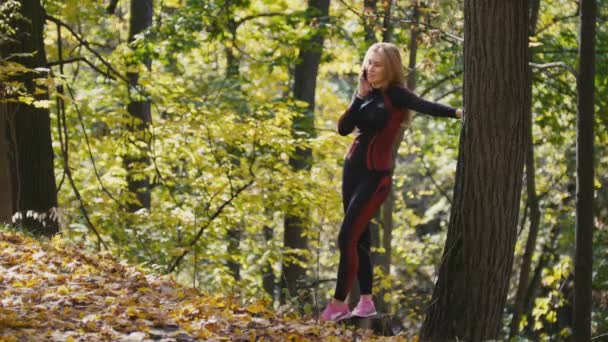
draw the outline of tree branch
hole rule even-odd
[[[185,256],[189,253],[191,249],[198,241],[202,235],[203,232],[210,226],[214,219],[218,217],[229,204],[243,191],[255,182],[253,179],[248,182],[239,188],[235,193],[231,194],[231,197],[222,203],[208,220],[204,226],[200,228],[197,234],[187,246],[191,248],[186,249],[177,257],[174,260],[167,269],[165,273],[171,273],[179,264]]]
[[[260,13],[247,16],[244,17],[236,21],[235,22],[236,27],[238,28],[239,26],[247,21],[263,17],[282,16],[286,15],[286,13],[282,12],[268,12],[266,13]]]
[[[462,69],[457,71],[452,73],[451,73],[447,76],[437,81],[426,88],[419,94],[420,98],[425,96],[431,91],[443,83],[452,79],[455,78],[463,73]]]
[[[437,182],[432,175],[433,174],[428,166],[424,160],[424,155],[421,155],[422,162],[421,163],[422,165],[425,169],[425,176],[429,178],[430,179],[432,183],[439,192],[448,202],[450,205],[452,202],[450,197],[447,193]]]
[[[415,21],[408,19],[401,19],[391,16],[390,15],[389,19],[400,22],[405,23],[413,23],[428,27],[438,31],[445,36],[455,41],[456,43],[461,44],[464,42],[464,39],[453,34],[445,31],[433,25],[423,22]],[[367,17],[381,17],[380,15],[372,14],[363,14],[358,11],[351,6],[346,3],[342,0],[339,0],[339,2],[352,12],[362,19],[364,19]]]
[[[102,181],[94,159],[89,140],[84,123],[82,114],[76,101],[72,90],[70,86],[68,86],[68,91],[75,107],[81,128],[83,132],[85,140],[85,144],[88,150],[89,158],[91,162],[93,167],[94,173],[101,188],[112,200],[118,204],[121,209],[126,210],[127,207],[118,201],[105,186]]]
[[[543,70],[551,68],[564,68],[568,71],[576,78],[578,78],[578,76],[577,72],[573,67],[569,65],[564,62],[554,62],[542,64],[539,64],[530,62],[529,65],[533,68],[541,70]]]
[[[196,235],[188,245],[189,248],[183,251],[181,255],[175,258],[166,271],[166,273],[171,273],[179,264],[183,259],[196,244],[202,235],[203,232],[208,228],[215,218],[216,218],[221,214],[225,207],[232,203],[232,202],[239,194],[250,186],[255,182],[255,175],[253,171],[253,166],[257,157],[255,149],[257,145],[257,130],[253,138],[251,155],[249,159],[249,172],[252,178],[245,184],[236,190],[236,192],[232,192],[231,197],[222,203],[209,218],[205,226],[201,227]],[[210,201],[207,206],[209,209]]]
[[[574,14],[560,17],[556,17],[549,23],[538,30],[534,33],[535,36],[539,34],[548,29],[548,28],[561,21],[573,18],[578,18],[579,14],[579,10],[578,1],[577,3],[577,9]]]
[[[456,43],[459,44],[463,44],[464,40],[464,38],[459,37],[454,34],[450,33],[439,28],[431,24],[419,21],[414,21],[409,19],[405,19],[393,18],[394,21],[396,21],[404,23],[413,23],[424,26],[430,28],[439,32],[443,35],[451,39]]]
[[[106,68],[118,77],[124,81],[129,85],[129,80],[121,74],[107,61],[96,51],[94,50],[86,40],[81,37],[68,25],[59,19],[47,14],[46,13],[45,19],[50,21],[56,24],[66,28],[74,37],[77,41],[98,58]]]
[[[442,94],[433,100],[436,102],[437,102],[450,95],[462,89],[462,86],[458,86]]]
[[[49,67],[55,66],[58,65],[63,65],[76,62],[84,62],[97,72],[113,80],[116,80],[116,78],[110,74],[102,71],[102,70],[97,67],[90,61],[85,57],[81,56],[80,57],[76,57],[68,58],[64,60],[60,61],[52,61],[47,63]]]

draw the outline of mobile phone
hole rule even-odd
[[[367,80],[367,69],[364,69],[363,72],[363,79],[366,80]]]

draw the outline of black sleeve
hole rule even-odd
[[[438,117],[447,117],[456,118],[456,108],[425,100],[418,96],[408,89],[403,87],[391,87],[388,92],[388,95],[393,105],[400,108],[406,108],[414,110],[418,112]]]
[[[360,107],[364,100],[360,98],[355,94],[348,108],[343,115],[339,118],[338,123],[338,133],[343,136],[350,134],[354,129],[357,123],[357,116]]]

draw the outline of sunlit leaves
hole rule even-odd
[[[212,295],[179,285],[171,278],[148,274],[142,269],[119,263],[107,253],[89,255],[59,238],[44,244],[14,233],[0,232],[0,286],[2,293],[0,312],[0,339],[8,341],[25,339],[29,340],[74,341],[78,340],[97,341],[129,339],[140,340],[145,338],[166,339],[223,339],[236,340],[246,338],[282,341],[289,339],[302,340],[310,339],[344,341],[352,340],[352,331],[339,329],[332,323],[317,323],[310,317],[290,317],[275,313],[268,307],[271,303],[263,300],[247,301],[237,296]],[[368,330],[357,333],[360,337],[370,341],[376,340]],[[405,337],[396,337],[391,341],[406,341]]]

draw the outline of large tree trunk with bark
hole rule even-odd
[[[322,51],[324,37],[323,30],[319,25],[324,25],[329,19],[329,0],[308,0],[308,6],[309,18],[308,22],[318,30],[315,34],[301,43],[298,63],[295,68],[294,77],[293,94],[296,99],[304,101],[309,104],[305,113],[296,117],[294,121],[294,130],[306,132],[310,137],[314,136],[314,114],[316,82]],[[299,296],[301,300],[308,301],[309,294],[298,295],[298,283],[304,282],[306,278],[306,268],[289,259],[297,259],[304,265],[309,264],[304,256],[302,256],[302,252],[307,253],[308,247],[308,240],[304,233],[307,228],[307,217],[288,212],[284,220],[284,246],[286,250],[284,255],[283,268],[281,280],[281,288],[286,289],[290,297]],[[309,170],[312,162],[312,150],[308,148],[302,148],[298,147],[293,157],[288,161],[294,171]],[[285,302],[285,294],[284,289],[281,293],[281,302]]]
[[[150,187],[150,180],[144,170],[150,162],[147,151],[135,145],[129,146],[129,151],[124,158],[124,162],[127,173],[128,190],[135,195],[136,201],[129,202],[129,210],[133,212],[143,208],[150,209],[151,202]],[[129,95],[130,101],[127,107],[127,110],[131,117],[131,122],[129,126],[134,141],[142,141],[148,146],[150,137],[145,132],[152,120],[150,106],[150,101],[145,99],[144,92],[138,83],[140,74],[137,72],[128,72],[127,76],[129,80]],[[153,5],[152,0],[131,0],[129,27],[129,42],[133,43],[136,35],[142,33],[151,26],[153,15]],[[150,58],[144,57],[141,61],[150,71],[151,62]]]
[[[485,1],[465,0],[464,84],[465,116],[461,137],[454,195],[447,238],[437,282],[421,334],[422,340],[440,341],[453,340],[479,341],[498,338],[508,289],[517,232],[517,222],[526,143],[525,130],[530,104],[530,80],[528,64],[528,9],[526,1],[489,0]]]
[[[3,142],[9,150],[12,207],[11,211],[19,217],[14,223],[36,234],[52,235],[58,232],[58,225],[56,214],[57,201],[52,149],[49,110],[24,103],[16,104],[5,104],[1,118],[11,126],[1,134],[6,137],[10,136],[8,146]],[[40,69],[13,78],[14,81],[22,82],[29,94],[33,94],[35,101],[48,100],[48,88],[43,85],[36,85],[34,79],[48,77],[46,56],[43,39],[45,13],[38,0],[21,0],[20,7],[21,19],[16,19],[15,27],[18,31],[13,40],[2,46],[2,57],[5,58],[13,54],[33,54],[29,56],[22,55],[10,59],[31,69]]]
[[[589,341],[591,337],[591,311],[593,251],[593,223],[594,169],[594,88],[595,66],[595,41],[597,5],[595,0],[581,0],[580,15],[581,20],[579,44],[579,72],[577,80],[578,96],[577,146],[577,172],[576,231],[574,308],[573,317],[573,336],[575,341]]]
[[[526,291],[528,286],[532,260],[536,245],[540,223],[540,213],[539,200],[536,192],[534,147],[533,140],[533,119],[532,110],[530,109],[529,116],[526,121],[528,125],[526,129],[528,142],[525,166],[526,171],[527,207],[530,213],[530,225],[524,253],[521,264],[516,295],[514,304],[509,336],[511,338],[517,335],[519,331],[519,327],[524,308],[524,303]],[[530,0],[529,17],[529,27],[528,36],[535,36],[540,0]],[[522,222],[522,229],[526,223]],[[532,86],[528,89],[532,92]]]

